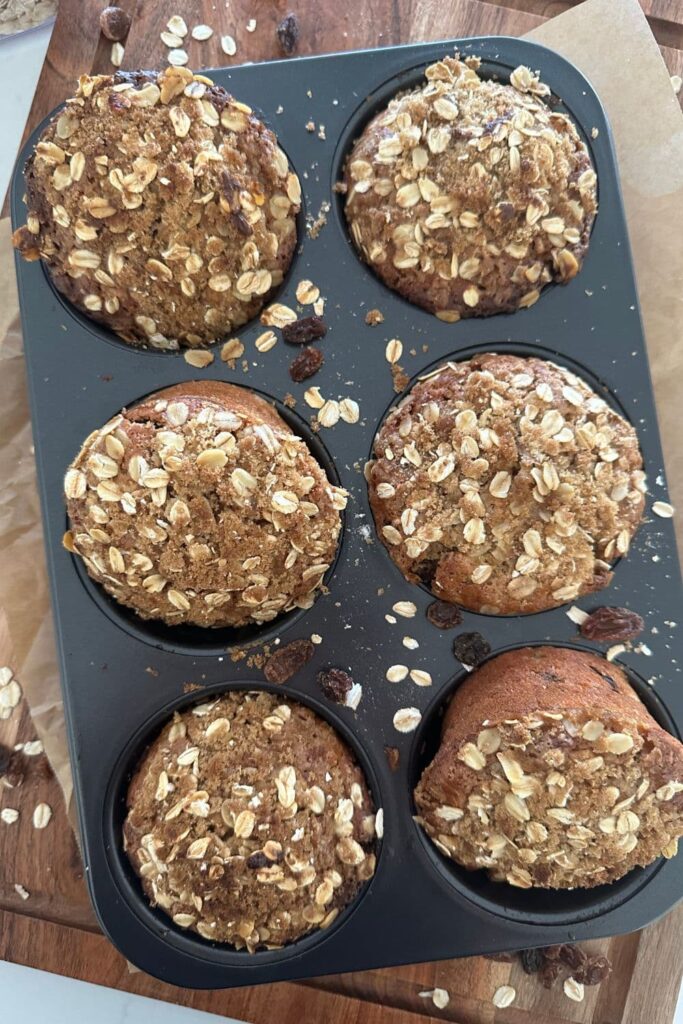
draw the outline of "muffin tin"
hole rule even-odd
[[[586,79],[559,55],[523,40],[485,37],[278,62],[211,71],[215,80],[259,111],[276,132],[302,182],[308,224],[330,205],[317,239],[300,227],[300,246],[276,300],[296,308],[296,283],[311,278],[326,298],[325,366],[311,381],[293,385],[286,370],[297,350],[280,340],[266,355],[253,346],[263,327],[255,320],[239,332],[249,369],[230,369],[218,356],[206,370],[193,370],[180,355],[133,349],[71,308],[54,290],[41,263],[17,263],[37,462],[67,722],[86,873],[99,922],[123,955],[147,972],[177,985],[218,988],[593,938],[640,928],[671,908],[683,892],[683,856],[657,862],[609,886],[575,892],[524,891],[463,870],[441,856],[413,822],[412,788],[438,739],[438,723],[445,701],[466,672],[450,650],[457,631],[482,633],[496,654],[513,647],[550,642],[588,648],[563,608],[525,616],[496,617],[465,612],[458,630],[437,631],[424,616],[432,595],[402,578],[374,531],[363,473],[376,429],[397,397],[384,351],[388,338],[401,337],[405,348],[401,364],[413,380],[440,362],[491,349],[550,358],[577,372],[630,419],[638,431],[650,487],[645,521],[607,590],[577,602],[583,609],[618,603],[644,614],[647,632],[619,659],[656,719],[678,736],[683,728],[683,692],[677,622],[680,617],[680,577],[672,523],[651,513],[652,502],[666,499],[662,455],[611,135],[601,104]],[[296,410],[279,409],[351,495],[337,561],[327,580],[329,591],[309,609],[242,632],[177,629],[144,622],[110,600],[61,544],[66,523],[62,491],[63,474],[84,438],[116,412],[153,391],[191,378],[231,380],[280,403],[288,391],[297,398]],[[179,928],[147,904],[121,847],[127,781],[140,753],[173,710],[229,688],[266,688],[303,701],[324,716],[354,748],[386,821],[374,878],[332,926],[283,949],[249,954],[213,944]],[[598,172],[600,205],[583,271],[568,285],[547,287],[534,307],[512,314],[448,325],[391,293],[360,260],[346,234],[341,198],[332,192],[350,146],[372,114],[397,91],[417,84],[426,65],[454,50],[482,57],[484,73],[505,79],[519,63],[539,69],[557,107],[568,111],[583,134]],[[280,689],[265,683],[259,667],[235,653],[247,643],[285,642],[315,634],[323,638],[311,662]],[[361,422],[313,432],[303,391],[316,384],[326,398],[352,397],[360,404]],[[317,684],[317,672],[332,665],[348,670],[364,691],[356,711],[327,701]],[[397,662],[430,671],[432,688],[385,681],[386,669]],[[42,125],[21,153],[11,190],[13,222],[24,223],[22,168]],[[420,708],[423,718],[416,732],[401,735],[391,721],[402,707]],[[414,601],[418,614],[406,619],[391,611],[396,601]],[[367,327],[365,313],[380,308],[385,322]],[[385,748],[397,748],[400,763],[392,771]],[[404,636],[418,640],[418,649],[406,650]]]

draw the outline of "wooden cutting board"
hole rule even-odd
[[[324,1019],[330,1023],[405,1024],[441,1019],[464,1024],[563,1024],[568,1021],[595,1024],[671,1024],[683,963],[683,908],[642,932],[590,944],[590,951],[606,953],[615,965],[611,979],[596,988],[588,988],[581,1004],[569,1001],[559,986],[549,993],[516,966],[476,958],[327,977],[306,983],[273,985],[222,992],[195,992],[167,986],[131,969],[100,933],[88,899],[79,855],[59,787],[44,756],[28,760],[23,785],[0,796],[2,807],[18,807],[22,814],[15,825],[0,824],[0,957],[21,964],[262,1024],[311,1024]],[[275,28],[285,13],[295,9],[300,27],[299,55],[412,41],[483,34],[520,35],[574,4],[566,0],[376,0],[371,5],[362,0],[284,0],[120,0],[133,19],[122,67],[163,67],[166,50],[158,37],[171,14],[181,14],[190,26],[205,22],[214,28],[213,38],[204,42],[185,40],[191,67],[210,66],[228,62],[220,47],[220,35],[231,34],[238,44],[233,63],[279,57]],[[110,70],[111,45],[99,35],[99,15],[105,0],[63,0],[27,125],[27,133],[71,91],[78,73]],[[683,72],[683,4],[678,0],[641,0],[672,76]],[[0,722],[0,742],[10,745],[33,738],[28,709],[21,705],[8,722]],[[41,832],[32,828],[31,811],[38,801],[47,801],[55,811],[50,827]],[[517,989],[516,1001],[507,1009],[497,1010],[490,1001],[496,989],[506,983]],[[418,993],[438,986],[449,991],[449,1004],[440,1011]],[[0,665],[8,644],[0,616]],[[24,899],[14,888],[19,883],[30,895]],[[257,22],[253,33],[245,27],[252,17]]]

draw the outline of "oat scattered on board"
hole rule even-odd
[[[493,1004],[498,1008],[504,1008],[512,1004],[516,996],[516,991],[512,986],[504,985],[498,988],[494,994],[492,1000]]]
[[[431,990],[426,990],[419,993],[420,998],[430,998],[437,1009],[444,1009],[448,1004],[450,1000],[450,996],[447,990],[439,987],[437,987]]]
[[[576,981],[573,977],[570,977],[565,980],[563,985],[564,991],[568,998],[574,1001],[579,1002],[583,1001],[584,997],[584,985],[581,983]]]
[[[161,41],[169,48],[179,48],[182,44],[182,37],[168,31],[162,31],[160,34]]]
[[[255,18],[250,18],[246,25],[246,30],[252,34],[255,30],[257,24]]]
[[[32,757],[37,756],[43,753],[44,749],[42,741],[37,740],[27,742],[23,746],[23,753],[27,756]]]
[[[168,54],[168,62],[173,66],[183,66],[187,65],[189,58],[187,52],[183,49],[171,49]]]
[[[408,733],[414,731],[421,720],[421,713],[419,709],[414,707],[405,707],[398,710],[393,717],[393,723],[396,730],[402,733]]]
[[[180,15],[173,15],[166,24],[169,31],[182,38],[186,36],[188,32],[188,28],[186,23]]]
[[[670,503],[662,501],[655,501],[652,506],[652,511],[661,518],[671,518],[674,514],[674,508]]]
[[[41,830],[47,827],[52,817],[52,809],[48,804],[43,802],[38,804],[34,810],[32,819],[34,828]]]
[[[235,40],[231,35],[225,35],[221,37],[221,47],[224,53],[229,56],[233,56],[236,54],[237,48]]]
[[[213,29],[208,24],[200,24],[193,27],[191,34],[193,39],[200,41],[208,40],[213,34]]]
[[[255,346],[258,351],[262,353],[265,353],[271,350],[277,343],[277,337],[273,330],[267,330],[257,337],[255,341]]]
[[[19,819],[19,810],[5,806],[0,813],[0,820],[6,824],[13,824]]]
[[[120,42],[116,42],[112,44],[110,55],[110,62],[116,67],[120,67],[122,63],[124,55],[124,48]]]
[[[15,892],[24,900],[29,900],[30,894],[22,884],[16,883],[14,887]]]
[[[214,360],[214,354],[208,350],[192,349],[186,349],[184,353],[184,360],[191,366],[198,368],[204,368],[211,364]]]

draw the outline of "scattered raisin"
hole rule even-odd
[[[316,315],[312,315],[285,325],[282,330],[283,338],[285,342],[292,344],[307,344],[312,341],[318,340],[324,337],[327,332],[327,327],[322,318]]]
[[[612,970],[612,965],[608,958],[600,955],[588,957],[587,962],[574,973],[575,980],[583,984],[591,986],[599,984],[609,976]]]
[[[462,623],[462,613],[458,607],[445,601],[435,601],[428,606],[426,614],[430,623],[440,629],[450,629]]]
[[[561,965],[558,960],[550,960],[546,959],[541,967],[539,971],[539,977],[543,985],[546,989],[550,989],[560,973],[561,969]]]
[[[344,671],[337,668],[329,668],[318,673],[318,682],[325,696],[329,699],[337,703],[344,704],[347,695],[353,686],[353,679]]]
[[[247,867],[251,869],[260,869],[268,867],[271,865],[271,861],[266,856],[262,849],[249,855],[246,861]]]
[[[563,947],[562,945],[550,945],[552,946],[543,947],[543,953],[546,961],[560,961],[560,958]]]
[[[289,371],[291,379],[295,382],[301,382],[311,377],[319,370],[323,363],[323,355],[320,350],[312,347],[306,347],[297,355],[290,366]]]
[[[267,659],[263,669],[266,678],[270,683],[280,684],[286,682],[302,668],[312,657],[315,651],[315,645],[308,639],[297,639],[279,649]]]
[[[559,952],[559,961],[570,969],[573,974],[584,966],[588,960],[587,954],[579,947],[573,944],[561,944]]]
[[[453,653],[464,665],[472,667],[477,667],[487,658],[491,651],[491,646],[482,635],[476,632],[470,633],[461,633],[453,640]]]
[[[641,616],[625,608],[604,606],[595,610],[588,617],[579,627],[581,635],[590,640],[601,642],[610,642],[630,640],[638,636],[644,629],[644,622]]]
[[[525,949],[520,951],[520,957],[523,970],[527,974],[535,974],[542,968],[544,961],[543,949]]]
[[[290,56],[298,49],[299,28],[297,19],[295,14],[290,12],[282,19],[277,27],[276,33],[282,53],[286,56]]]
[[[398,748],[391,746],[384,746],[384,752],[390,769],[393,773],[399,768],[400,752]]]
[[[100,26],[102,34],[109,40],[115,42],[120,42],[125,38],[130,28],[131,23],[131,19],[127,12],[117,6],[108,6],[100,13]]]

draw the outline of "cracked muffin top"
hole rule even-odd
[[[385,284],[447,322],[528,307],[538,299],[543,286],[551,281],[567,282],[577,274],[585,255],[596,210],[596,178],[587,149],[573,124],[564,114],[553,112],[543,100],[550,92],[524,65],[511,72],[509,84],[479,77],[477,58],[447,58],[427,68],[425,85],[397,96],[367,126],[351,151],[345,167],[346,215],[354,244]]]
[[[251,111],[208,78],[181,67],[168,67],[163,72],[143,71],[80,78],[77,92],[46,128],[26,166],[27,224],[15,231],[14,244],[27,259],[44,259],[57,289],[85,314],[107,326],[132,345],[169,349],[209,344],[258,314],[288,268],[296,243],[296,217],[301,201],[301,187],[274,135]]]

